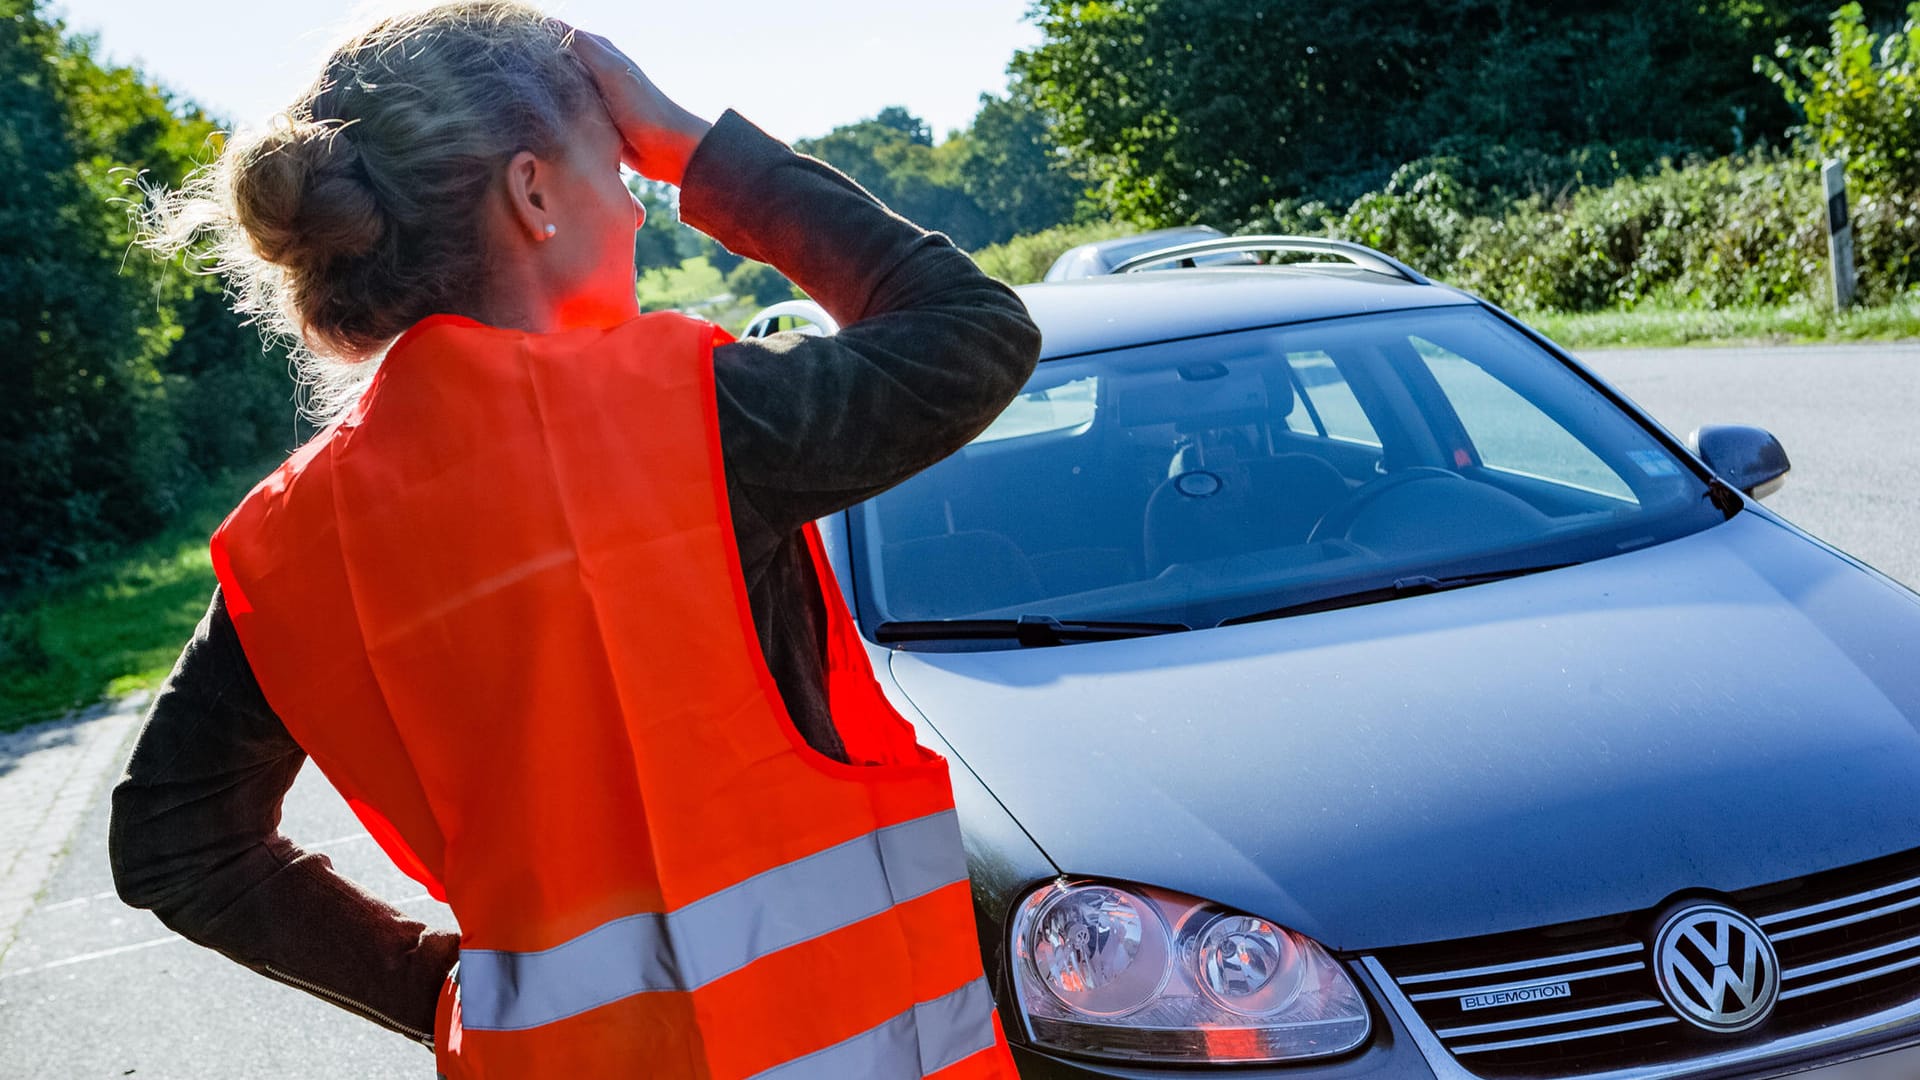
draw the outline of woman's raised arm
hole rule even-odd
[[[737,253],[771,264],[785,273],[841,323],[841,332],[825,338],[782,333],[723,347],[715,353],[723,447],[734,498],[746,500],[773,533],[783,532],[871,497],[951,454],[994,420],[1030,376],[1039,354],[1040,334],[1012,290],[988,277],[946,239],[893,213],[842,174],[816,160],[793,152],[731,112],[722,118],[688,164],[681,216]]]
[[[821,304],[843,327],[830,338],[777,335],[721,348],[715,357],[726,468],[735,501],[745,499],[767,530],[777,535],[872,496],[956,451],[1001,413],[1031,372],[1039,354],[1039,332],[1012,291],[989,278],[945,238],[893,213],[844,175],[822,162],[796,153],[731,112],[710,128],[658,90],[633,62],[605,39],[576,29],[573,47],[595,79],[611,118],[627,145],[626,162],[644,175],[682,186],[681,217],[736,253],[775,266]]]

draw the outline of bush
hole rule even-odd
[[[29,673],[45,671],[51,664],[53,658],[46,650],[42,641],[44,619],[38,610],[22,612],[6,611],[0,612],[0,669],[9,669]]]
[[[1400,168],[1383,190],[1362,196],[1341,212],[1313,202],[1277,203],[1244,231],[1336,236],[1383,250],[1438,278],[1515,308],[1532,311],[1587,312],[1646,303],[1711,310],[1828,302],[1827,247],[1819,178],[1801,162],[1777,152],[1762,151],[1739,157],[1666,166],[1652,176],[1623,178],[1552,201],[1538,194],[1481,214],[1470,210],[1477,197],[1456,176],[1456,159],[1430,159]],[[1920,198],[1885,192],[1862,195],[1852,207],[1862,300],[1884,303],[1920,286]],[[1047,230],[975,254],[987,273],[1013,283],[1037,281],[1055,258],[1070,246],[1137,231],[1132,225],[1107,223]]]
[[[1820,181],[1804,164],[1775,153],[1667,166],[1650,177],[1624,177],[1604,187],[1582,189],[1554,204],[1536,194],[1490,216],[1466,213],[1462,187],[1453,181],[1442,161],[1402,169],[1384,191],[1360,197],[1326,232],[1382,249],[1438,277],[1518,309],[1581,312],[1648,302],[1716,309],[1818,301],[1826,295],[1827,255]],[[1920,200],[1892,194],[1869,194],[1853,207],[1863,300],[1887,300],[1920,283]]]
[[[1920,296],[1920,192],[1903,195],[1869,193],[1854,200],[1851,210],[1863,297],[1870,302],[1879,302],[1905,291]]]
[[[1467,283],[1519,308],[1573,311],[1635,305],[1656,296],[1709,308],[1775,304],[1809,296],[1826,263],[1820,197],[1812,177],[1796,164],[1774,157],[1754,157],[1667,168],[1652,177],[1623,179],[1607,187],[1579,192],[1561,208],[1547,208],[1537,198],[1520,205],[1496,227],[1481,226],[1461,254]]]
[[[1860,3],[1848,3],[1833,14],[1828,45],[1795,49],[1785,40],[1776,47],[1777,61],[1756,57],[1756,69],[1768,75],[1806,119],[1803,131],[1822,154],[1847,161],[1850,174],[1866,192],[1920,194],[1920,2],[1909,5],[1903,25],[1883,38],[1870,30]]]
[[[1142,227],[1122,222],[1106,221],[1083,224],[1058,226],[987,247],[973,253],[974,260],[987,274],[1008,284],[1026,284],[1042,280],[1046,271],[1059,256],[1072,247],[1144,231]]]
[[[1410,265],[1443,266],[1455,263],[1472,221],[1462,208],[1462,189],[1453,176],[1449,161],[1410,164],[1396,171],[1384,190],[1359,197],[1332,229],[1335,235],[1389,252]]]

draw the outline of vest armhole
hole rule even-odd
[[[937,775],[947,777],[947,761],[911,739],[911,725],[893,711],[876,685],[871,688],[874,699],[906,730],[915,760],[868,764],[843,763],[823,753],[807,742],[797,727],[769,667],[756,630],[733,525],[719,425],[717,391],[712,362],[713,346],[734,340],[720,327],[702,324],[711,328],[701,334],[699,356],[703,417],[717,517],[735,605],[739,637],[774,721],[797,755],[812,768],[837,780],[858,781],[906,780]],[[813,523],[803,527],[821,591],[816,601],[823,604],[838,602],[839,596],[827,597],[825,591],[833,581],[829,566],[821,577],[820,544]],[[835,671],[829,666],[826,675],[830,719],[839,730],[842,720],[835,708]],[[827,652],[830,659],[836,650],[836,620],[829,609]],[[872,679],[871,671],[864,672],[869,683]]]
[[[252,614],[253,606],[240,585],[232,567],[230,554],[221,532],[217,531],[209,540],[210,558],[229,617]]]

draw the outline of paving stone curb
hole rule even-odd
[[[104,786],[117,776],[150,695],[143,692],[61,719],[0,736],[0,960],[7,954],[22,922],[59,865],[80,819]]]

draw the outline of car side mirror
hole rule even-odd
[[[1696,429],[1688,438],[1688,443],[1709,468],[1731,486],[1756,499],[1762,499],[1776,492],[1783,486],[1791,466],[1784,448],[1772,434],[1760,428],[1734,425],[1711,425]]]

